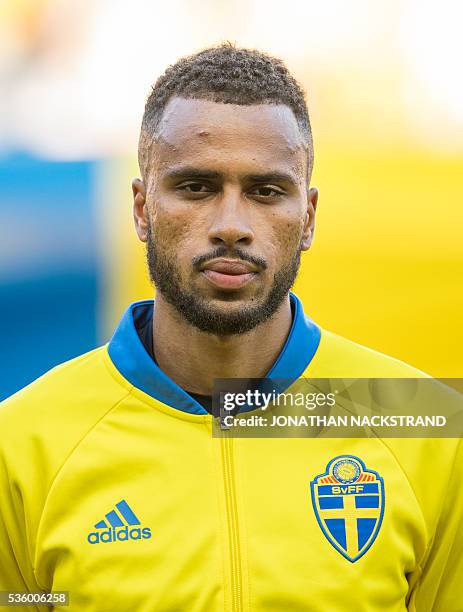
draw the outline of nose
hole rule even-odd
[[[254,240],[254,234],[250,222],[248,208],[250,204],[246,202],[239,189],[230,189],[223,192],[222,198],[215,203],[213,218],[209,230],[209,240],[216,246],[222,245],[232,249],[236,244],[247,246]]]

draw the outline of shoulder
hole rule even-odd
[[[16,422],[24,424],[24,419],[32,419],[38,423],[43,419],[59,419],[63,412],[69,412],[65,417],[70,418],[74,415],[82,415],[99,412],[99,399],[105,397],[105,403],[110,402],[121,394],[121,388],[111,376],[106,366],[107,346],[103,345],[79,356],[57,365],[5,400],[0,403],[0,424],[5,425]]]
[[[315,377],[366,377],[417,378],[428,377],[424,372],[400,360],[362,345],[322,328],[319,346],[306,374]]]
[[[51,477],[53,473],[65,459],[71,450],[86,436],[87,432],[130,392],[130,384],[126,388],[113,378],[107,366],[107,346],[103,345],[91,351],[56,366],[22,389],[0,403],[0,429],[2,433],[0,444],[0,456],[14,471],[26,465],[35,466],[43,478]]]
[[[326,330],[322,330],[320,342],[317,352],[306,371],[305,376],[316,378],[360,379],[365,378],[377,379],[378,393],[385,393],[385,414],[403,413],[413,415],[431,415],[436,413],[448,415],[447,419],[456,419],[456,427],[460,427],[463,419],[462,412],[461,394],[422,371],[404,362],[356,343]],[[377,437],[377,443],[385,447],[399,470],[403,472],[415,496],[431,537],[434,532],[443,501],[446,496],[452,498],[461,518],[463,514],[463,488],[461,494],[452,483],[461,481],[463,466],[463,450],[460,436],[462,430],[452,430],[451,436],[439,437],[432,431],[428,435],[412,433],[405,437],[403,432],[385,437]],[[399,384],[392,379],[422,379],[417,385]],[[382,385],[380,379],[391,379],[390,383]],[[457,504],[457,496],[462,500]],[[413,389],[413,396],[408,395]]]

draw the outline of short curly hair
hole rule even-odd
[[[150,145],[154,137],[167,104],[174,96],[189,99],[203,99],[221,103],[243,105],[266,104],[286,104],[293,112],[307,147],[309,172],[313,163],[313,146],[310,122],[304,91],[281,60],[260,51],[236,47],[230,43],[226,43],[212,47],[180,59],[174,64],[168,67],[163,75],[159,77],[151,89],[146,102],[142,121],[138,152],[139,165],[143,176],[147,175]]]

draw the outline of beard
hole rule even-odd
[[[151,225],[148,225],[146,248],[147,264],[151,281],[163,296],[189,324],[204,332],[220,336],[242,334],[247,332],[271,318],[283,302],[294,283],[300,267],[301,241],[290,259],[274,274],[273,284],[267,296],[259,303],[247,304],[235,311],[227,311],[213,304],[211,300],[206,299],[188,289],[182,282],[180,272],[173,258],[165,254],[152,234]],[[231,251],[224,246],[215,249],[213,253],[195,258],[192,263],[198,265],[213,258],[231,256],[266,267],[265,261],[251,256],[238,249]]]

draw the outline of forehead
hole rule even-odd
[[[220,103],[204,100],[173,98],[167,105],[157,130],[155,146],[156,153],[152,158],[152,164],[161,166],[157,170],[173,165],[185,163],[211,166],[237,169],[241,166],[247,171],[269,167],[291,170],[298,175],[304,175],[307,155],[304,141],[292,110],[286,105],[263,104],[246,106]]]

